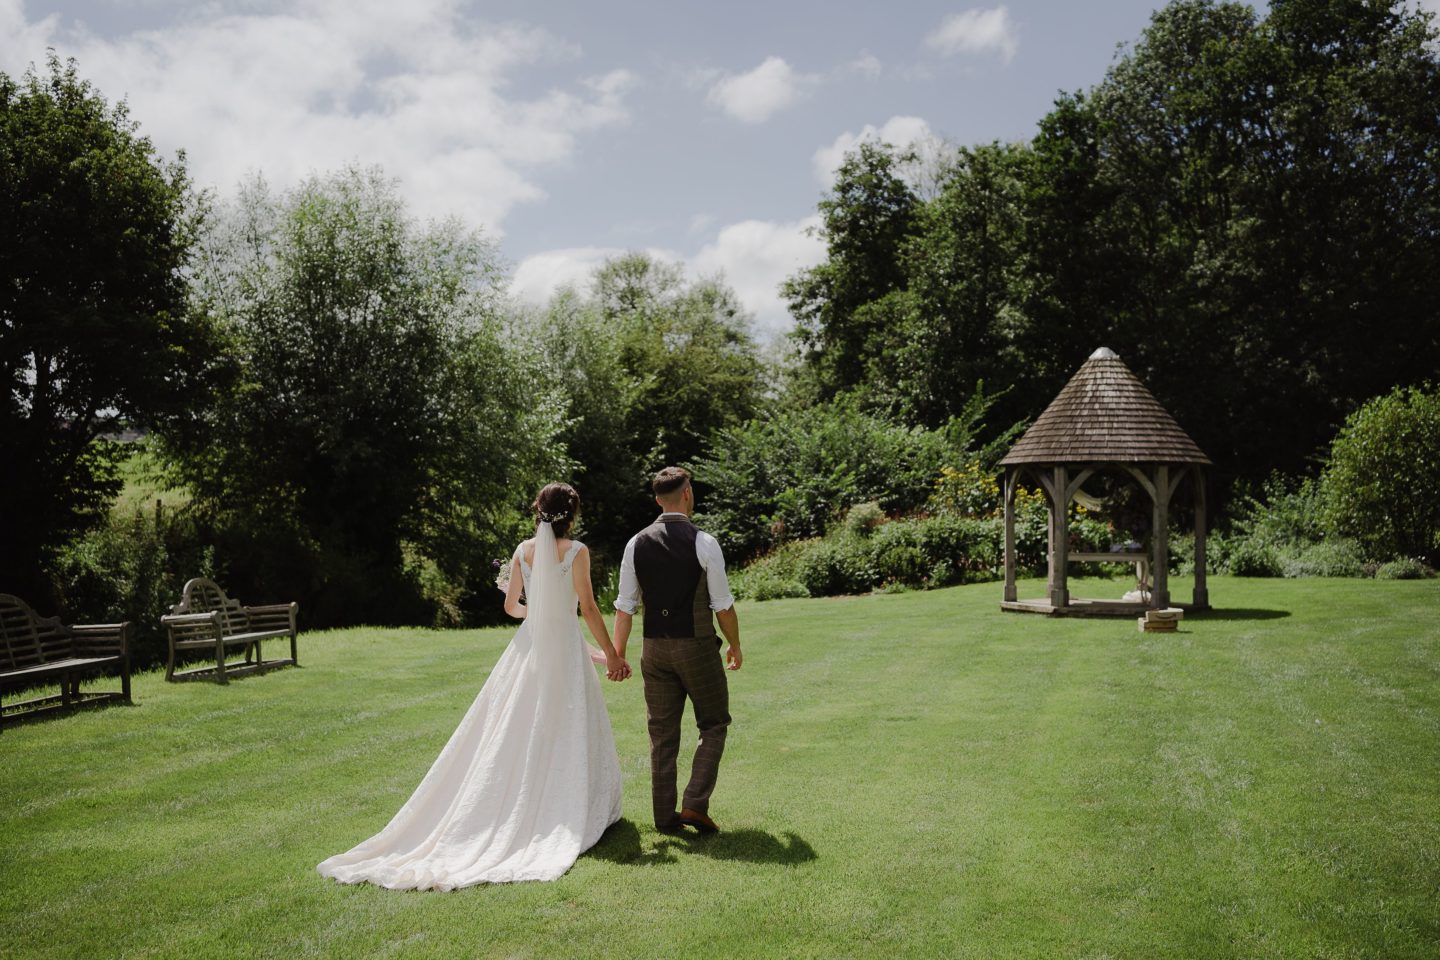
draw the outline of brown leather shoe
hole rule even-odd
[[[680,823],[695,828],[700,834],[713,834],[719,832],[720,828],[708,815],[686,808],[680,812]]]

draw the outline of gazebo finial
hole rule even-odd
[[[1101,346],[1090,355],[1089,359],[1120,359],[1114,351],[1107,347]]]

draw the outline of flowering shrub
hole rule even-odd
[[[936,512],[983,519],[999,516],[1002,509],[1002,490],[994,475],[981,467],[980,462],[972,460],[960,468],[949,466],[943,467],[930,498],[930,509]]]

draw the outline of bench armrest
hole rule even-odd
[[[171,642],[197,640],[204,638],[217,639],[222,635],[222,619],[219,610],[206,613],[180,614],[162,615],[161,622],[166,628]]]
[[[72,636],[76,639],[76,647],[91,655],[115,655],[123,657],[127,655],[131,623],[127,621],[121,623],[103,624],[78,624],[71,627]]]

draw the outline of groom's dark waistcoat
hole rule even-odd
[[[643,603],[642,636],[660,638],[708,638],[716,635],[711,615],[708,581],[697,556],[696,543],[698,528],[686,518],[663,517],[635,536],[633,560]]]

